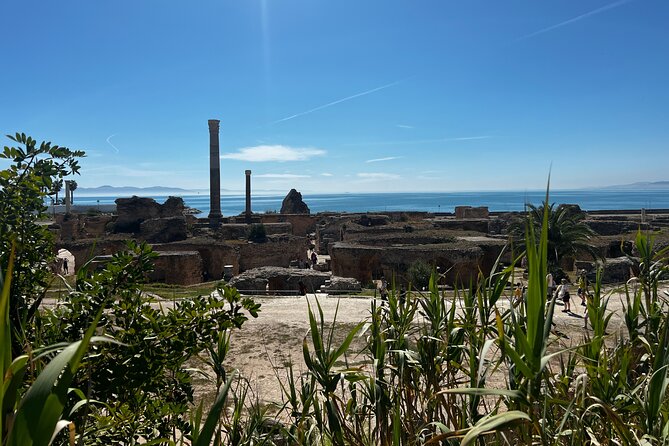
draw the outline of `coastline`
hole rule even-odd
[[[491,212],[506,212],[523,211],[527,203],[540,204],[545,197],[545,191],[515,191],[498,192],[483,191],[479,192],[380,193],[304,194],[304,199],[312,213],[330,212],[353,213],[412,212],[453,213],[456,206],[487,206]],[[623,211],[631,212],[647,210],[669,209],[669,190],[558,190],[550,192],[550,201],[556,203],[578,204],[585,212],[606,211],[618,212]],[[74,207],[111,212],[107,205],[113,205],[117,196],[90,196],[81,195],[75,196]],[[252,200],[253,213],[279,212],[284,195],[253,195]],[[224,215],[238,215],[245,210],[245,196],[241,194],[221,196],[221,209]],[[182,195],[186,206],[200,210],[202,215],[207,215],[210,208],[209,195]],[[160,203],[166,200],[168,196],[154,195],[146,195]]]

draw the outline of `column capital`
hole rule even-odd
[[[213,119],[209,119],[208,122],[209,130],[212,131],[218,131],[219,129],[220,124],[220,120]]]

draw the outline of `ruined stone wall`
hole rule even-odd
[[[505,243],[492,240],[480,243],[472,242],[447,245],[378,247],[353,244],[344,242],[336,243],[331,247],[331,266],[334,275],[355,278],[363,283],[367,283],[384,275],[388,278],[394,274],[399,282],[407,282],[406,272],[411,264],[419,260],[431,265],[438,266],[445,274],[444,278],[445,282],[451,285],[468,282],[476,279],[480,270],[488,274]]]
[[[287,236],[270,239],[270,241],[263,243],[248,243],[238,245],[239,251],[239,271],[242,271],[263,266],[268,266],[289,267],[292,260],[297,260],[306,261],[307,241],[307,237]]]
[[[292,228],[292,234],[298,236],[305,236],[316,231],[316,227],[319,220],[319,217],[315,215],[297,214],[260,214],[261,219],[264,224],[277,223],[283,223],[287,222],[291,224]]]
[[[202,277],[204,281],[219,280],[223,278],[223,270],[225,265],[233,265],[233,274],[239,273],[240,255],[240,248],[241,244],[237,244],[226,242],[215,241],[208,239],[193,239],[180,242],[165,244],[157,244],[153,245],[154,250],[162,252],[170,251],[175,252],[190,252],[194,251],[198,252],[202,260]]]
[[[485,219],[489,218],[489,214],[488,207],[484,206],[477,207],[467,206],[455,206],[455,213],[456,219],[477,219],[481,218]]]
[[[75,265],[80,266],[97,256],[106,255],[110,255],[127,248],[125,240],[119,239],[99,239],[84,239],[86,240],[67,241],[63,241],[57,244],[57,249],[64,248],[71,252],[75,258]]]
[[[183,216],[185,207],[183,199],[179,197],[169,197],[164,204],[160,204],[151,198],[133,196],[130,198],[119,198],[115,200],[117,208],[117,218],[114,224],[114,232],[119,233],[137,233],[140,229],[140,225],[143,221],[152,219]]]
[[[636,231],[640,228],[642,231],[650,229],[650,225],[647,223],[641,223],[638,221],[628,220],[621,216],[617,216],[615,220],[605,219],[602,218],[585,220],[585,223],[599,235],[619,235]]]
[[[96,215],[76,214],[72,213],[68,215],[59,213],[56,217],[56,225],[58,229],[59,239],[70,241],[81,239],[103,237],[106,233],[108,224],[115,218],[110,215]]]
[[[217,230],[217,235],[223,239],[228,240],[232,240],[247,239],[251,225],[245,224],[231,223],[222,225]],[[290,222],[281,222],[273,223],[267,222],[269,223],[263,223],[267,235],[282,234],[292,234],[293,230],[292,226]]]
[[[264,266],[272,266],[289,267],[291,260],[299,259],[306,262],[306,238],[291,236],[271,236],[266,243],[251,243],[244,241],[216,241],[209,239],[194,239],[173,243],[152,245],[156,251],[197,251],[202,259],[203,276],[205,280],[219,280],[223,278],[225,265],[233,265],[232,273],[236,275],[248,269]]]
[[[433,222],[434,226],[440,228],[453,230],[472,231],[487,233],[489,232],[489,220],[485,219],[435,219]]]
[[[203,261],[198,251],[165,251],[159,253],[159,255],[154,261],[154,270],[149,276],[149,280],[168,284],[190,285],[203,282]]]

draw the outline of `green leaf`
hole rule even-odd
[[[224,410],[227,397],[231,384],[236,375],[235,371],[225,385],[217,397],[208,414],[204,425],[197,435],[197,440],[193,442],[192,446],[210,446],[214,435],[215,429],[219,421],[222,411]],[[193,429],[198,429],[195,425]]]
[[[495,430],[498,428],[513,422],[524,420],[531,421],[530,417],[525,413],[520,411],[510,411],[481,419],[475,426],[470,429],[461,442],[461,446],[468,446],[474,443],[479,436],[487,432]]]

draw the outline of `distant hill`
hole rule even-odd
[[[78,187],[75,192],[75,195],[82,196],[129,196],[133,195],[142,196],[189,195],[195,195],[201,193],[208,193],[208,190],[190,190],[181,188],[157,186],[147,187],[142,188],[125,186],[119,187],[106,185],[92,188]]]
[[[603,189],[628,190],[669,190],[669,181],[658,181],[656,182],[638,182],[630,184],[622,185],[616,185],[600,188]]]

